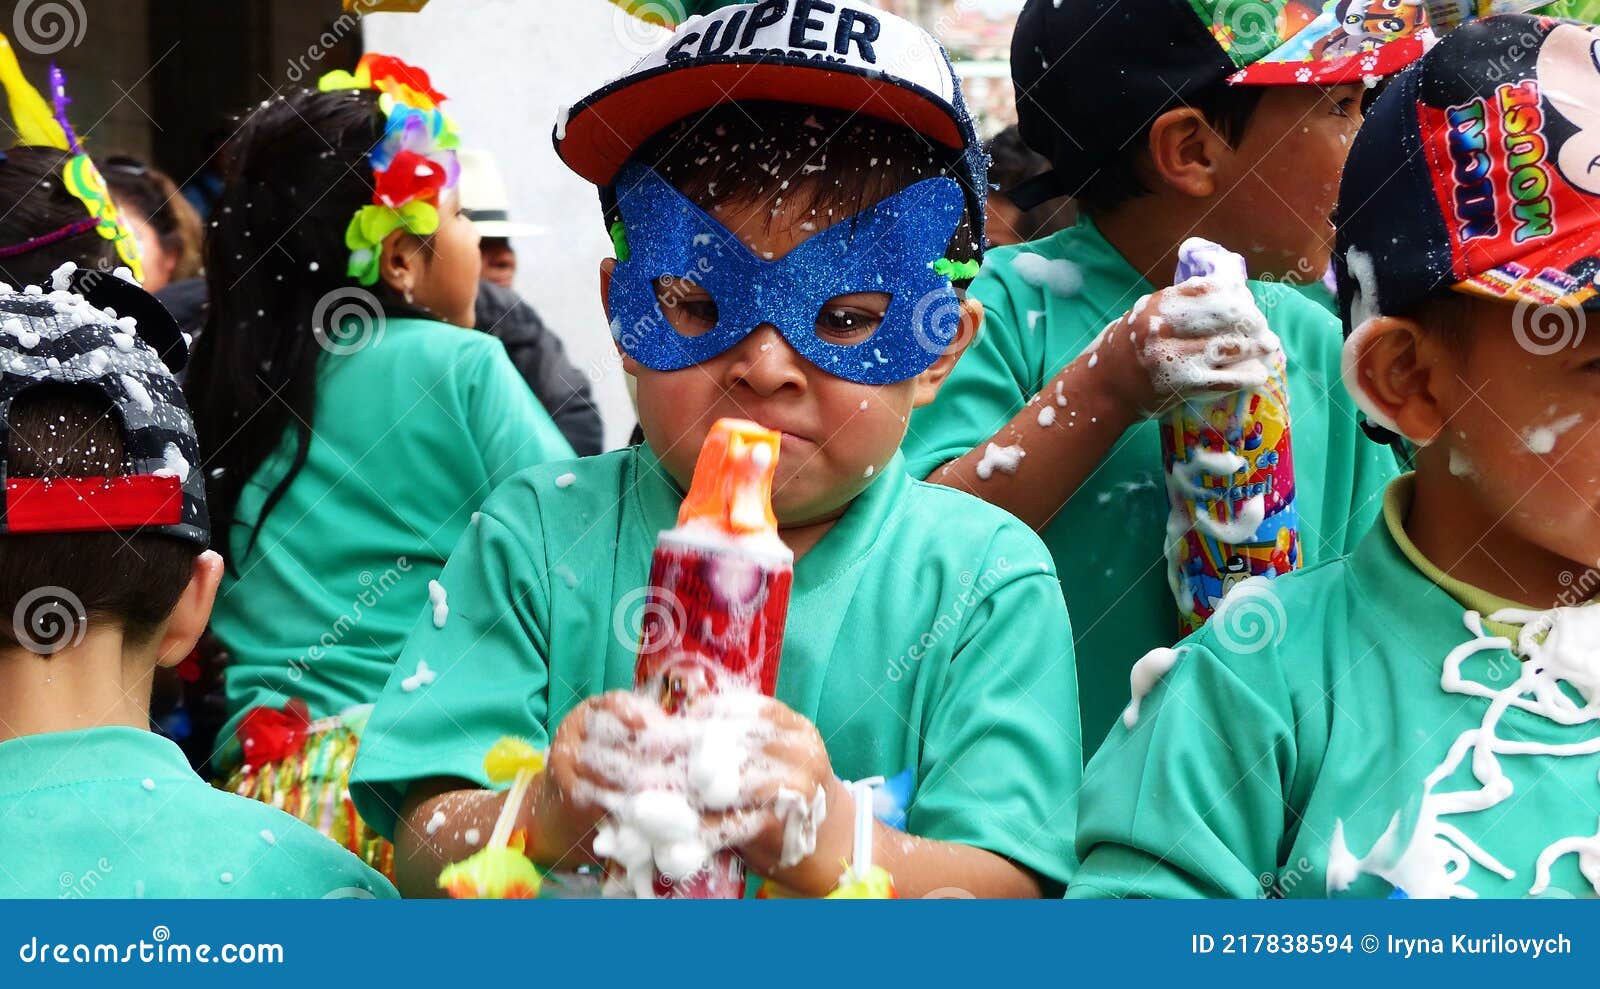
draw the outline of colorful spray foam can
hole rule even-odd
[[[1187,402],[1161,420],[1162,451],[1169,497],[1167,545],[1168,575],[1184,635],[1202,626],[1230,590],[1252,576],[1276,577],[1300,567],[1302,559],[1296,507],[1289,406],[1284,362],[1280,352],[1272,375],[1263,388]],[[1199,275],[1242,286],[1247,277],[1243,259],[1214,244],[1194,238],[1180,248],[1176,283]]]
[[[770,499],[781,435],[747,421],[724,419],[714,424],[699,454],[690,490],[682,505],[676,527],[661,533],[653,556],[634,689],[657,698],[667,711],[678,714],[699,696],[733,687],[774,695],[792,582],[793,554],[779,537]],[[735,854],[722,851],[700,874],[670,883],[658,878],[655,893],[664,898],[739,898],[744,892],[744,866]]]

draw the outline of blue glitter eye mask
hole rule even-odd
[[[680,370],[719,356],[762,324],[772,324],[798,353],[827,373],[861,384],[886,384],[909,379],[927,369],[949,344],[959,325],[959,301],[950,282],[953,265],[942,258],[961,218],[965,200],[958,184],[948,177],[922,180],[857,215],[812,235],[779,260],[758,258],[734,235],[649,168],[633,162],[620,171],[616,184],[623,231],[610,289],[612,332],[622,349],[641,364],[658,371]],[[816,325],[828,300],[857,293],[886,293],[892,297],[877,329],[864,339],[843,346],[818,336]],[[657,281],[682,278],[702,288],[716,304],[716,324],[693,337],[680,333],[662,310],[656,292]]]

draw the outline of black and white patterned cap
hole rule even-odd
[[[187,344],[170,313],[128,277],[68,266],[57,270],[48,289],[33,285],[19,291],[0,284],[0,477],[6,493],[0,508],[0,533],[103,531],[159,531],[206,547],[210,532],[195,428],[175,375],[187,360]],[[120,423],[130,474],[118,478],[11,478],[3,455],[8,448],[11,402],[30,388],[51,384],[88,388],[105,396]]]

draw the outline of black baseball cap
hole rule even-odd
[[[1347,335],[1374,315],[1405,315],[1434,293],[1450,290],[1519,304],[1600,310],[1600,28],[1578,22],[1531,15],[1502,15],[1471,22],[1447,35],[1423,60],[1398,76],[1370,110],[1348,156],[1335,217],[1339,303]]]
[[[1420,0],[1333,0],[1305,3],[1294,0],[1028,0],[1018,19],[1012,41],[1011,66],[1023,142],[1052,161],[1053,170],[1022,184],[1007,194],[1023,210],[1059,196],[1074,195],[1163,112],[1190,103],[1218,83],[1253,86],[1298,85],[1330,86],[1389,76],[1419,58],[1435,38]]]

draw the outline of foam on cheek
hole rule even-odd
[[[1554,450],[1557,440],[1565,433],[1582,422],[1584,417],[1580,414],[1574,413],[1554,419],[1540,425],[1530,427],[1522,431],[1523,443],[1530,452],[1537,455],[1549,454]],[[1553,406],[1550,411],[1555,411]]]

